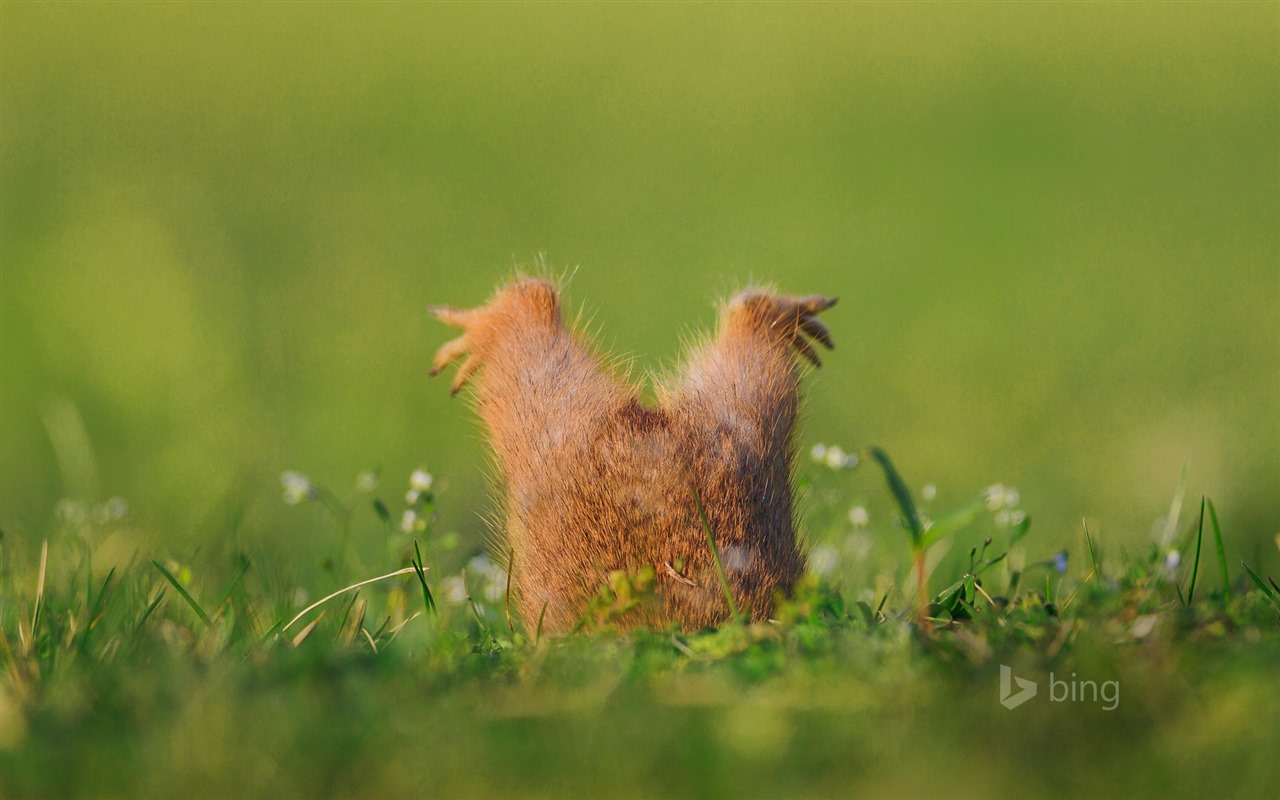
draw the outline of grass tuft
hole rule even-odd
[[[206,626],[213,626],[211,618],[177,578],[166,568],[153,558],[149,561],[154,567],[178,592]]]
[[[1196,547],[1192,572],[1189,580],[1189,584],[1186,601],[1185,605],[1190,606],[1194,601],[1194,595],[1199,566],[1204,526],[1206,505],[1206,498],[1202,495],[1196,532]]]
[[[1274,580],[1271,581],[1272,585],[1269,586],[1245,561],[1241,562],[1248,576],[1270,602],[1280,611],[1280,588],[1274,587]]]
[[[1215,540],[1215,545],[1220,571],[1220,577],[1224,602],[1229,601],[1230,597],[1230,582],[1224,545],[1215,507],[1211,499],[1207,499],[1207,506]]]

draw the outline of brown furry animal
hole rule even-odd
[[[815,316],[837,301],[823,297],[785,298],[761,290],[739,293],[723,308],[718,335],[694,351],[682,376],[660,388],[657,407],[642,406],[633,387],[602,369],[598,360],[563,326],[556,288],[543,280],[523,279],[501,288],[486,305],[472,310],[432,307],[433,315],[465,333],[438,349],[431,374],[465,356],[452,384],[455,395],[480,367],[484,367],[475,402],[487,427],[505,489],[506,536],[513,555],[513,591],[527,625],[539,619],[549,633],[571,630],[610,571],[656,568],[661,605],[628,622],[654,625],[674,621],[687,630],[721,623],[729,612],[694,500],[694,489],[702,502],[738,607],[756,621],[768,618],[777,592],[789,593],[802,572],[804,559],[793,530],[791,476],[799,374],[793,349],[817,366],[820,360],[804,334],[831,348],[830,332]]]

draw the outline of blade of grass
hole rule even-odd
[[[1032,518],[1028,513],[1022,520],[1010,533],[1009,542],[1010,548],[1028,533],[1032,523]]]
[[[410,566],[387,574],[372,578],[347,586],[332,593],[305,608],[281,628],[281,632],[287,630],[309,612],[344,593],[370,584],[397,576],[416,572],[421,566]]]
[[[200,606],[183,585],[163,566],[156,559],[152,558],[150,562],[161,574],[179,593],[195,612],[202,622],[208,627],[212,627],[212,621],[208,615]]]
[[[323,612],[312,621],[302,628],[299,632],[293,639],[291,643],[294,648],[298,647],[309,635],[323,618],[324,614]]]
[[[741,620],[740,613],[728,582],[726,574],[722,565],[712,530],[696,487],[691,481],[690,486],[697,512],[708,542],[716,572],[732,616],[734,620]]]
[[[1280,610],[1280,594],[1265,583],[1261,578],[1246,562],[1242,561],[1243,566],[1251,580],[1255,583],[1268,599]]]
[[[917,584],[917,607],[920,620],[924,621],[929,598],[927,585],[926,548],[937,539],[926,542],[923,527],[909,489],[885,451],[878,447],[873,446],[868,449],[869,454],[880,465],[891,493],[895,499],[911,536],[913,553],[913,563]]]
[[[134,635],[140,632],[143,626],[149,617],[155,610],[163,599],[168,589],[162,586],[156,596],[147,607],[143,614],[134,627]]]
[[[271,638],[277,635],[283,631],[284,623],[283,621],[276,621],[259,639],[256,645],[260,646],[271,640]]]
[[[485,620],[474,600],[467,584],[467,576],[466,569],[462,568],[461,573],[464,588],[466,592],[466,602],[477,624],[482,646],[492,640],[496,639],[493,634],[492,628]]]
[[[242,579],[250,565],[250,559],[246,557],[241,557],[239,568],[225,589],[219,602],[214,606],[217,610],[214,616],[220,616],[224,607],[231,597],[232,593],[241,579]]]
[[[509,630],[514,635],[514,629],[512,621],[510,607],[512,574],[514,559],[514,551],[512,548],[509,553],[506,575],[504,610]]]
[[[418,617],[423,615],[424,612],[420,611],[415,611],[414,613],[390,630],[387,636],[387,642],[393,641],[402,629],[408,624]]]
[[[355,634],[354,626],[348,624],[353,607],[355,607],[359,598],[359,592],[353,593],[343,608],[342,618],[338,624],[337,634],[334,640],[337,643],[344,643],[349,644],[354,640]],[[361,604],[361,612],[357,624],[362,621],[363,611],[363,604]]]
[[[380,640],[383,633],[389,628],[391,621],[391,616],[385,616],[384,620],[372,634],[372,638],[376,640]]]
[[[1006,594],[1011,600],[1015,598],[1017,589],[1020,583],[1022,572],[1021,570],[1013,570],[1011,573],[1009,583],[1006,589]]]
[[[415,538],[414,543],[415,558],[411,561],[413,570],[419,582],[423,592],[424,607],[429,614],[436,614],[436,604],[425,577],[425,569],[418,544]]]
[[[540,643],[542,637],[544,620],[548,604],[544,602],[538,618],[535,636],[535,648],[539,642]]]
[[[1212,499],[1206,499],[1210,520],[1213,530],[1220,571],[1220,575],[1224,601],[1229,600],[1230,595],[1229,582],[1229,577],[1224,545],[1214,505]]]
[[[683,642],[674,634],[672,634],[671,641],[674,647],[681,653],[687,657],[692,658],[696,657],[695,653],[688,645]]]
[[[351,595],[351,603],[347,603],[347,610],[342,613],[342,621],[338,626],[338,635],[334,637],[335,643],[350,645],[356,644],[356,639],[365,629],[365,612],[369,611],[369,603],[358,593]]]
[[[38,574],[36,594],[31,626],[31,642],[33,646],[38,634],[38,626],[41,619],[47,570],[48,540],[46,539],[42,542],[40,565]]]
[[[86,549],[84,556],[85,586],[84,608],[88,609],[91,608],[93,601],[93,555],[92,550]]]
[[[1198,572],[1198,568],[1201,552],[1203,528],[1205,519],[1206,499],[1202,494],[1202,501],[1200,507],[1196,539],[1196,549],[1186,602],[1186,606],[1190,606],[1194,600],[1194,593]]]
[[[923,540],[924,534],[915,505],[907,485],[898,472],[887,454],[881,448],[872,446],[867,452],[878,462],[885,476],[886,482],[897,503],[911,535],[913,546],[920,549],[924,544]]]
[[[80,648],[83,651],[87,645],[88,641],[103,608],[104,600],[115,574],[117,568],[113,567],[109,572],[103,584],[91,606],[84,632],[81,637]]]
[[[879,603],[876,609],[876,614],[881,615],[886,604],[893,587],[891,585],[890,588],[886,590]]]
[[[1083,528],[1093,568],[1094,575],[1100,580],[1102,579],[1098,556],[1087,525],[1087,520],[1082,519]]]
[[[979,498],[968,506],[934,520],[929,529],[923,532],[923,546],[927,548],[934,543],[972,523],[985,506],[985,498]]]

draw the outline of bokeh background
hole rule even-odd
[[[487,501],[484,446],[468,407],[425,376],[431,353],[450,333],[423,312],[429,301],[470,306],[541,253],[554,274],[572,274],[566,299],[592,319],[605,351],[632,356],[636,378],[677,364],[685,341],[714,326],[714,300],[751,280],[843,298],[828,318],[840,346],[813,377],[801,444],[883,445],[913,485],[937,484],[939,507],[962,504],[995,481],[1018,486],[1036,525],[1027,545],[1049,552],[1076,541],[1082,516],[1113,541],[1146,542],[1188,464],[1187,506],[1202,492],[1215,498],[1231,548],[1273,570],[1280,509],[1280,29],[1275,4],[779,5],[3,4],[0,256],[0,524],[7,535],[38,542],[60,498],[126,496],[146,546],[184,549],[233,534],[243,548],[290,551],[316,534],[316,518],[281,503],[279,473],[292,468],[345,493],[359,471],[376,467],[395,486],[420,465],[437,476],[442,526],[479,542]],[[861,472],[868,497],[880,478]]]

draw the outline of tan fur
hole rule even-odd
[[[755,621],[768,618],[777,592],[789,593],[803,570],[803,556],[794,535],[791,478],[799,373],[792,348],[817,366],[819,357],[802,333],[831,348],[830,334],[815,315],[836,303],[824,297],[788,298],[761,291],[740,292],[722,310],[718,335],[694,351],[683,374],[659,387],[657,407],[642,406],[634,387],[602,369],[599,360],[564,327],[556,289],[545,280],[521,279],[500,289],[486,305],[469,311],[434,306],[432,314],[465,332],[438,350],[431,375],[462,359],[452,387],[455,393],[483,366],[475,403],[488,430],[505,490],[506,537],[514,555],[513,590],[527,626],[541,618],[548,633],[570,630],[610,571],[655,567],[662,604],[630,623],[657,625],[676,620],[685,630],[716,625],[729,613],[693,498],[694,487],[704,506],[737,604]]]

